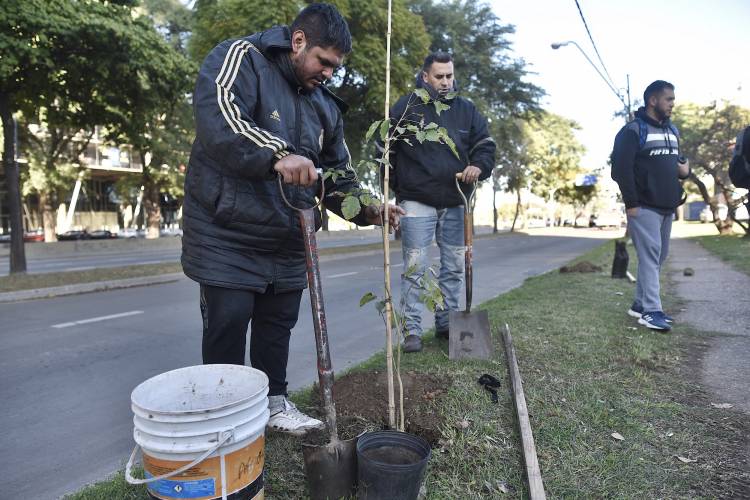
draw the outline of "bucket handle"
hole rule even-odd
[[[139,485],[146,484],[173,477],[184,472],[197,465],[207,458],[216,451],[224,444],[230,440],[233,435],[232,431],[219,432],[219,438],[216,445],[192,462],[168,473],[162,475],[144,479],[139,479],[132,476],[132,468],[134,464],[136,454],[141,445],[136,444],[131,454],[125,469],[125,477],[127,482],[132,485]]]

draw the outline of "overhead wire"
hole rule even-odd
[[[601,56],[595,43],[578,0],[575,0],[575,3],[589,38],[591,42],[597,57],[606,75],[613,87],[616,87],[616,85],[611,77]]]

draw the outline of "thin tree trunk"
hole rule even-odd
[[[6,93],[0,93],[0,117],[2,121],[4,147],[3,162],[9,208],[11,239],[9,274],[25,273],[27,268],[26,263],[25,250],[23,238],[24,234],[22,219],[22,202],[20,184],[20,175],[18,165],[15,159],[16,135],[16,125],[12,115],[11,105],[12,97]]]
[[[56,229],[57,215],[52,204],[52,197],[48,188],[44,188],[39,191],[39,207],[42,214],[42,222],[45,242],[57,242]]]
[[[324,203],[321,203],[320,209],[321,211],[321,220],[322,225],[321,229],[325,231],[329,231],[329,215]]]
[[[516,189],[517,196],[517,200],[513,221],[510,230],[511,233],[515,230],[515,226],[518,218],[521,205],[521,196],[520,189]]]
[[[391,289],[390,270],[389,223],[389,164],[384,168],[383,191],[384,216],[383,225],[384,267],[384,278],[386,329],[386,361],[388,396],[388,412],[389,424],[390,428],[396,428],[395,407],[393,344],[392,325],[393,309]],[[391,32],[392,26],[392,0],[388,0],[388,24],[386,36],[386,63],[384,113],[384,119],[389,121],[390,99]],[[385,151],[383,156],[387,161],[389,157],[390,141],[390,133],[385,141],[384,147]],[[401,391],[401,399],[403,399],[403,391]]]
[[[494,179],[493,182],[493,196],[492,200],[493,214],[493,232],[494,234],[498,233],[498,220],[496,204],[496,198],[497,190],[494,184]]]

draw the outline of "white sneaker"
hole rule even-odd
[[[271,415],[267,424],[267,429],[299,436],[303,435],[310,430],[324,428],[324,422],[306,415],[298,410],[296,406],[284,397],[283,406],[271,410]]]

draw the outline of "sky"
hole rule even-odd
[[[750,6],[750,0],[578,0],[596,45],[611,77],[624,95],[626,75],[630,75],[631,97],[641,99],[646,86],[658,78],[675,84],[676,103],[689,102],[704,104],[723,99],[750,108]],[[571,45],[552,50],[550,43],[574,40],[594,62],[598,62],[574,0],[489,0],[502,23],[516,25],[516,34],[511,36],[515,57],[524,59],[534,74],[528,78],[548,92],[543,101],[544,109],[575,120],[583,129],[576,134],[587,150],[583,160],[584,168],[592,170],[605,166],[615,135],[624,122],[622,118],[614,118],[612,114],[623,108],[619,100],[575,46]]]

